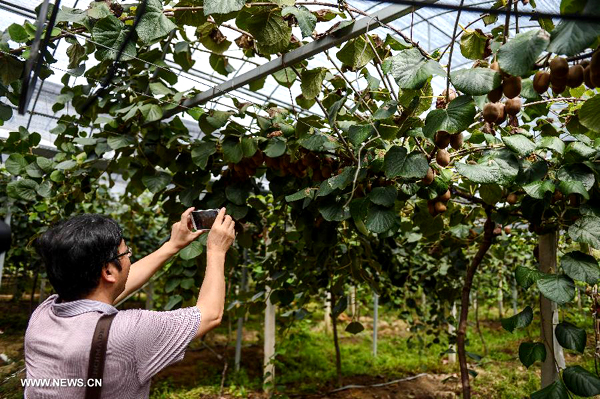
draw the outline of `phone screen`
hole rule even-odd
[[[219,210],[217,209],[212,209],[210,210],[205,210],[193,211],[191,214],[193,227],[197,230],[209,230],[212,226],[218,214]]]

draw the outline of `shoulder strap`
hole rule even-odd
[[[98,321],[94,333],[91,346],[88,370],[88,379],[101,380],[102,382],[109,331],[113,320],[117,313],[117,312],[109,315],[103,314]],[[92,386],[87,385],[85,399],[100,399],[102,386],[95,386],[95,384],[91,384]]]

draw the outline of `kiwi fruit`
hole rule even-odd
[[[490,123],[494,123],[498,119],[500,112],[500,111],[496,103],[488,103],[484,105],[483,112],[483,117],[486,122]]]
[[[507,202],[512,205],[516,204],[518,202],[518,198],[516,194],[514,193],[510,193],[507,197]]]
[[[570,206],[575,207],[579,206],[580,205],[579,196],[576,194],[573,193],[568,196],[568,201]]]
[[[502,228],[499,226],[498,226],[494,228],[493,233],[493,234],[497,236],[497,235],[501,235],[502,233]]]
[[[327,179],[331,177],[332,170],[330,166],[326,165],[321,169],[321,174],[323,178],[323,179]]]
[[[566,86],[567,82],[567,79],[568,75],[560,77],[553,74],[551,74],[550,81],[551,85],[559,87]]]
[[[569,70],[568,62],[564,58],[560,57],[554,57],[550,63],[550,67],[551,75],[557,78],[566,78],[568,74]]]
[[[458,133],[450,136],[450,144],[453,149],[458,150],[462,147],[463,143],[463,135],[462,133]]]
[[[434,171],[431,167],[430,167],[427,172],[426,176],[422,179],[422,181],[424,184],[425,185],[430,185],[433,181],[435,176]]]
[[[444,213],[447,209],[446,205],[442,202],[435,202],[434,206],[434,210],[438,213]]]
[[[503,103],[499,103],[498,102],[497,107],[499,111],[499,115],[495,123],[499,125],[506,121],[506,109],[504,104]]]
[[[600,87],[600,69],[595,71],[591,64],[590,66],[590,80],[592,84],[596,87]]]
[[[490,102],[497,102],[501,99],[503,94],[503,90],[502,85],[497,88],[493,90],[488,93],[487,97]]]
[[[505,103],[505,112],[510,115],[514,116],[518,114],[520,112],[521,108],[521,101],[520,97],[515,97],[515,98],[507,100]]]
[[[590,61],[590,64],[589,64],[592,70],[593,71],[600,72],[600,51],[595,51]]]
[[[559,86],[551,85],[552,90],[554,94],[559,94],[563,93],[566,89],[566,85],[562,86]]]
[[[449,201],[451,197],[451,194],[450,190],[447,190],[444,194],[438,197],[439,200],[445,202]]]
[[[584,69],[581,65],[577,64],[570,67],[569,70],[567,77],[567,86],[574,88],[578,87],[583,83],[583,79]]]
[[[580,63],[580,64],[584,69],[588,66],[590,65],[590,60],[582,60]]]
[[[493,71],[501,72],[498,62],[494,62],[490,65],[490,69],[495,70]]]
[[[450,134],[446,131],[441,130],[436,133],[435,138],[435,145],[439,148],[446,148],[450,143]]]
[[[439,149],[436,154],[436,160],[438,164],[442,167],[446,167],[450,162],[450,157],[448,151],[444,149]]]
[[[521,91],[521,77],[517,76],[508,76],[504,78],[502,88],[503,86],[503,94],[508,98],[513,98],[519,95]]]
[[[584,81],[586,86],[590,89],[594,89],[596,86],[592,83],[591,76],[591,69],[589,65],[588,66],[584,68]]]
[[[428,212],[429,212],[431,216],[435,217],[437,214],[436,210],[435,209],[434,203],[432,201],[428,201],[427,205],[428,207]]]
[[[535,75],[533,81],[533,87],[535,91],[539,94],[543,94],[544,93],[548,90],[550,83],[550,73],[543,71],[538,71]]]
[[[504,231],[507,235],[511,233],[511,229],[512,230],[510,226],[505,226],[504,229]]]

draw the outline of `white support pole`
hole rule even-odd
[[[448,358],[449,363],[453,364],[456,363],[456,345],[452,344],[448,348],[454,353],[449,353]],[[457,309],[455,301],[454,303],[453,301],[451,310],[451,314],[454,319],[454,323],[456,322],[457,316]],[[456,328],[454,324],[453,323],[449,323],[448,328],[448,332],[451,336],[455,333]]]
[[[271,288],[267,286],[266,289],[266,294],[267,296],[266,303],[264,329],[264,360],[263,387],[266,392],[271,392],[274,386],[275,376],[275,367],[273,362],[275,353],[275,335],[276,329],[275,323],[276,309],[270,300]]]
[[[1,288],[3,272],[6,254],[8,252],[4,252],[0,254],[0,286]],[[11,224],[11,218],[12,216],[10,206],[8,206],[7,213],[5,218],[5,222],[9,227]]]
[[[331,314],[332,310],[331,303],[331,294],[328,290],[326,293],[325,305],[324,309],[325,309],[324,321],[325,325],[325,329],[327,333],[331,332],[332,327]]]
[[[374,292],[373,295],[374,312],[373,313],[373,356],[377,358],[378,340],[378,306],[379,298],[378,294]]]
[[[498,303],[499,317],[502,318],[504,317],[503,300],[503,279],[501,273],[499,276],[499,281],[498,294],[497,299]]]
[[[241,356],[243,336],[243,331],[244,317],[242,316],[238,318],[237,323],[236,348],[235,346],[235,371],[239,371],[241,363]],[[245,247],[243,251],[244,263],[242,269],[241,291],[244,292],[247,290],[248,256],[248,251]]]

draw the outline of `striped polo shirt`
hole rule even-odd
[[[119,311],[109,304],[87,299],[57,303],[58,295],[52,295],[35,310],[30,319],[25,336],[25,357],[28,385],[25,389],[25,399],[52,399],[85,398],[85,386],[63,386],[68,384],[77,385],[68,381],[80,380],[87,381],[88,364],[92,338],[98,320],[102,314],[116,313],[109,334],[102,386],[102,399],[133,399],[148,398],[151,378],[164,368],[182,359],[189,343],[195,336],[201,320],[200,310],[194,306],[171,311],[160,312],[137,309]],[[33,386],[38,380],[66,380],[61,383],[42,383],[48,386]]]

